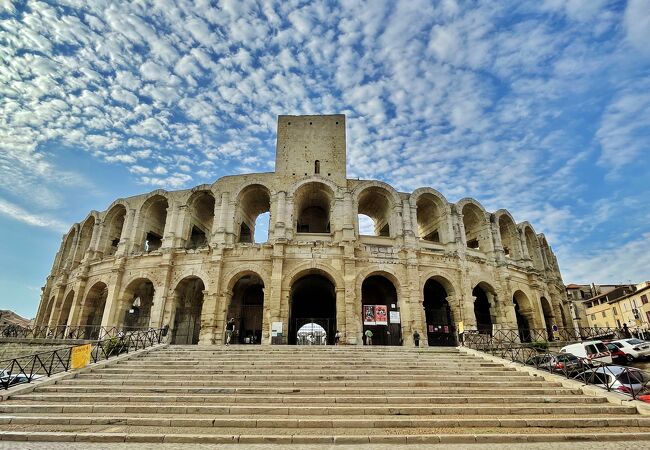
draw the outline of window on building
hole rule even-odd
[[[591,319],[595,321],[596,320],[596,316],[597,315],[593,314],[591,315]]]
[[[647,295],[641,295],[641,300],[642,304],[647,304],[648,302]]]
[[[320,174],[320,161],[318,160],[315,161],[314,169],[314,173],[316,174]]]
[[[624,311],[627,311],[627,304],[622,305],[624,306]]]
[[[613,310],[613,315],[616,316],[618,315],[617,309],[614,307]]]
[[[607,317],[606,316],[606,311],[602,311],[602,313],[601,313],[603,318]]]

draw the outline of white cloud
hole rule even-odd
[[[69,226],[56,219],[45,216],[30,213],[18,206],[0,198],[0,214],[7,216],[13,219],[27,224],[32,226],[48,228],[58,232],[66,232]]]

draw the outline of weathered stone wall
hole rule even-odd
[[[115,201],[105,212],[92,211],[83,222],[74,225],[64,238],[44,288],[36,324],[81,326],[97,303],[97,286],[104,286],[101,325],[118,326],[136,293],[134,285],[146,281],[154,288],[152,303],[141,307],[150,310],[150,326],[175,325],[178,304],[184,294],[178,289],[187,278],[199,278],[203,284],[200,330],[200,344],[221,342],[227,313],[236,281],[249,274],[260,278],[264,288],[263,342],[270,342],[270,323],[281,321],[288,328],[290,292],[293,284],[304,274],[322,273],[335,287],[338,328],[348,343],[361,343],[361,286],[367,277],[380,274],[390,280],[397,291],[405,345],[412,345],[412,332],[427,330],[423,307],[423,288],[429,278],[443,284],[455,323],[462,321],[466,329],[476,328],[473,289],[478,286],[486,293],[490,307],[491,322],[496,329],[517,327],[513,298],[531,327],[571,326],[566,303],[566,296],[557,261],[543,235],[536,233],[528,222],[516,224],[507,210],[488,213],[476,200],[464,199],[453,205],[434,189],[422,188],[410,193],[400,193],[382,181],[345,179],[344,160],[337,146],[345,144],[344,116],[326,116],[321,124],[317,116],[291,117],[292,125],[300,123],[300,149],[291,146],[291,134],[279,126],[278,153],[281,168],[278,172],[232,176],[188,190],[169,192],[162,190]],[[245,242],[245,226],[254,226],[256,216],[265,211],[270,212],[269,237],[265,244]],[[376,236],[360,235],[358,216],[362,212],[376,222]],[[145,237],[152,230],[162,236],[160,248],[146,248]],[[315,173],[311,159],[321,158],[321,173]],[[192,234],[192,230],[206,233],[204,241]],[[328,228],[322,232],[310,232],[319,225]],[[289,121],[288,116],[279,118],[281,124]],[[301,158],[291,159],[298,150]],[[309,126],[322,131],[313,133]]]

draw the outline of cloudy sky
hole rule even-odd
[[[31,318],[63,233],[92,209],[103,210],[115,199],[159,188],[178,189],[208,183],[226,174],[273,170],[276,115],[346,113],[348,126],[348,176],[383,179],[406,193],[420,186],[434,186],[452,202],[471,195],[492,211],[507,207],[518,221],[529,220],[538,232],[546,234],[559,259],[565,282],[637,282],[650,278],[650,1],[563,0],[527,1],[295,1],[172,1],[0,1],[0,304]]]

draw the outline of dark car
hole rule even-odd
[[[547,370],[551,372],[566,374],[572,374],[580,372],[584,370],[587,366],[578,357],[570,353],[546,353],[531,357],[525,363],[540,369]]]
[[[625,365],[628,363],[628,359],[626,353],[624,352],[617,346],[613,343],[609,342],[604,343],[610,351],[612,359],[612,363],[618,365]]]

